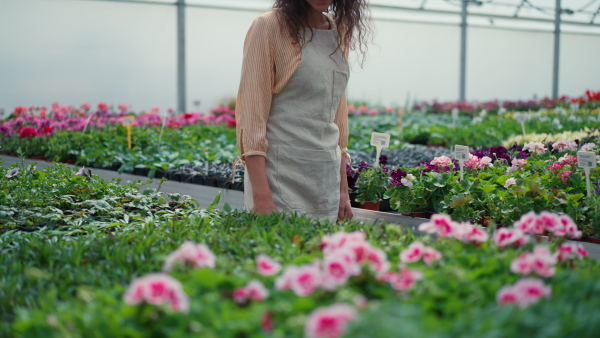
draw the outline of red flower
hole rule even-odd
[[[20,130],[20,137],[22,138],[26,138],[32,136],[37,136],[38,134],[35,128],[29,126]]]
[[[272,312],[269,311],[265,313],[262,319],[261,326],[263,330],[269,332],[273,330],[274,326],[272,318],[273,316]]]
[[[42,135],[49,135],[51,136],[53,132],[53,128],[49,126],[45,126],[42,130],[40,130],[39,134]]]
[[[108,105],[105,103],[99,103],[98,106],[98,110],[105,111],[103,110],[108,110]]]
[[[237,123],[236,124],[236,120],[231,120],[227,122],[227,127],[232,127],[230,128],[236,127]]]

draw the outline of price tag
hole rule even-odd
[[[381,133],[373,132],[372,134],[371,141],[371,145],[373,146],[385,148],[389,147],[390,141],[390,134]]]
[[[584,169],[585,175],[586,176],[587,194],[588,198],[592,198],[591,197],[590,170],[597,166],[596,157],[595,152],[581,151],[577,152],[578,162],[578,166]]]
[[[381,133],[373,132],[372,134],[371,141],[371,145],[376,147],[376,157],[374,166],[376,167],[379,166],[379,159],[381,152],[383,148],[388,148],[390,143],[390,134]]]
[[[584,151],[580,151],[577,153],[578,161],[578,166],[584,168],[584,169],[588,168],[589,169],[597,167],[596,156],[594,152]]]
[[[468,146],[456,145],[455,146],[455,152],[454,154],[456,159],[460,162],[464,162],[469,160],[470,149]]]
[[[128,148],[129,149],[131,149],[131,128],[135,123],[135,116],[131,115],[122,118],[122,122],[123,126],[125,126],[127,130]]]
[[[454,149],[455,151],[454,155],[457,160],[459,161],[460,171],[460,176],[461,182],[464,178],[464,172],[463,168],[464,166],[464,162],[469,160],[469,158],[470,150],[468,146],[459,145],[455,145]]]
[[[126,127],[130,127],[134,125],[135,123],[135,117],[131,115],[130,116],[124,117],[122,119],[122,125]]]

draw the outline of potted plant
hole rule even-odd
[[[379,205],[382,200],[387,189],[391,181],[391,179],[387,172],[388,170],[382,166],[375,166],[371,167],[367,165],[363,166],[359,165],[359,169],[360,175],[355,187],[356,191],[356,200],[361,208],[372,210],[379,210]]]

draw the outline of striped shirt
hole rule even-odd
[[[236,104],[237,138],[237,145],[243,156],[258,155],[266,157],[268,142],[266,138],[266,127],[270,112],[272,97],[284,88],[294,73],[301,60],[302,54],[301,46],[294,43],[287,30],[282,27],[278,18],[279,13],[275,11],[268,11],[255,19],[248,32],[245,39],[241,79]],[[346,97],[344,93],[339,104],[334,122],[338,126],[339,132],[338,144],[343,153],[347,153],[348,133],[348,121]]]

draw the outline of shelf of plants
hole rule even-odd
[[[404,213],[419,211],[436,212],[419,227],[421,238],[404,226],[380,224],[370,226],[357,222],[325,223],[294,215],[256,216],[229,208],[215,210],[218,200],[203,209],[187,197],[148,189],[140,194],[141,183],[119,184],[118,180],[105,181],[84,170],[59,164],[41,170],[22,164],[0,169],[0,312],[2,336],[51,337],[78,336],[180,336],[227,337],[240,336],[307,337],[486,336],[596,336],[600,329],[597,310],[600,306],[600,262],[589,258],[581,243],[567,241],[598,230],[590,214],[598,211],[597,194],[585,197],[582,174],[573,163],[573,152],[583,147],[594,151],[599,97],[569,108],[565,99],[528,116],[525,126],[530,133],[556,135],[556,130],[583,131],[583,135],[556,139],[544,135],[546,144],[503,144],[522,131],[509,112],[470,115],[462,110],[458,119],[434,112],[407,113],[399,127],[399,115],[360,108],[350,110],[368,114],[351,117],[353,155],[357,160],[372,161],[366,130],[391,133],[396,138],[377,169],[363,162],[347,170],[358,201],[389,197],[390,206]],[[232,110],[222,108],[207,117],[194,113],[171,115],[164,121],[157,112],[139,113],[131,131],[132,148],[128,149],[126,129],[119,123],[130,112],[122,105],[116,112],[104,105],[95,110],[55,106],[52,110],[20,108],[1,125],[3,151],[130,171],[147,168],[148,174],[199,173],[205,181],[211,171],[221,173],[236,158]],[[466,164],[465,179],[459,180],[449,149],[429,148],[418,166],[404,158],[431,143],[464,143],[476,149]],[[486,137],[458,142],[499,125],[492,149]],[[435,120],[439,130],[419,139],[420,145],[405,145]],[[592,170],[592,178],[596,183],[599,172]],[[470,221],[486,223],[487,229]]]

